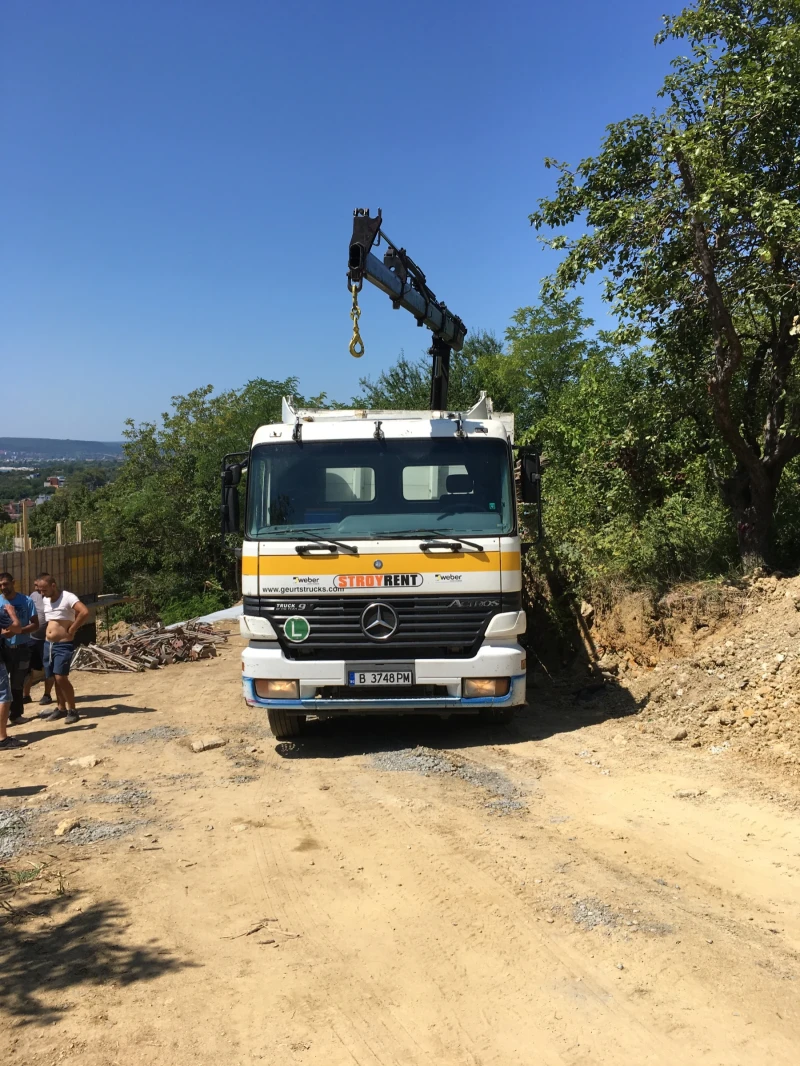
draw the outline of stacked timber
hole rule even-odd
[[[217,644],[227,643],[227,635],[214,632],[211,626],[200,622],[188,622],[183,625],[166,629],[161,625],[143,630],[131,630],[126,636],[104,645],[92,644],[79,647],[75,652],[71,664],[73,669],[95,672],[128,671],[137,672],[147,669],[156,669],[177,662],[195,661],[217,656]]]

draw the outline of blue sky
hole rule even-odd
[[[282,5],[252,0],[139,0],[135,5],[92,0],[5,0],[0,11],[0,352],[4,382],[19,403],[4,405],[0,434],[119,440],[125,418],[156,420],[173,396],[209,382],[219,389],[239,386],[252,377],[300,377],[301,390],[349,400],[363,374],[376,375],[403,350],[416,357],[429,337],[375,289],[362,294],[365,358],[350,358],[346,255],[354,206],[382,207],[386,232],[425,269],[431,288],[472,327],[503,332],[514,309],[536,301],[540,279],[555,266],[555,254],[540,247],[526,217],[555,180],[541,163],[546,155],[574,162],[596,150],[606,123],[652,107],[671,53],[652,44],[663,11],[680,8],[680,0],[510,0],[357,5],[307,0]],[[586,306],[596,317],[605,313],[592,288]],[[34,409],[35,386],[45,386],[50,400]]]

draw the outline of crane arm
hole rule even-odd
[[[442,410],[447,404],[450,352],[462,349],[467,329],[462,320],[437,299],[427,283],[425,275],[404,249],[395,245],[381,229],[382,217],[380,210],[375,218],[370,217],[369,209],[356,209],[354,213],[353,232],[349,248],[347,281],[349,290],[360,291],[365,278],[389,296],[395,309],[402,307],[412,314],[420,327],[425,326],[433,332],[433,339],[430,353],[433,358],[431,393],[431,409]],[[387,248],[382,261],[371,251],[383,239]]]

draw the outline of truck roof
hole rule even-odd
[[[495,412],[490,398],[483,391],[478,401],[470,410],[463,412],[452,410],[437,411],[425,410],[408,411],[369,409],[335,409],[295,408],[292,397],[284,397],[282,403],[282,422],[274,425],[260,426],[254,435],[253,444],[275,442],[279,439],[293,439],[284,429],[291,426],[293,435],[298,429],[303,438],[309,440],[336,439],[358,439],[375,434],[375,422],[388,423],[380,429],[387,437],[414,436],[454,436],[459,429],[468,434],[479,432],[493,438],[501,437],[513,444],[514,430],[514,414]]]

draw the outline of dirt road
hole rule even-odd
[[[79,727],[23,726],[30,743],[21,758],[3,757],[0,797],[6,845],[23,849],[13,868],[35,860],[49,865],[11,900],[17,917],[0,928],[0,1060],[11,1065],[65,1062],[83,1066],[296,1063],[336,1066],[519,1066],[707,1063],[722,1066],[797,1063],[800,1046],[800,844],[796,796],[786,783],[750,779],[727,752],[681,748],[647,732],[625,692],[584,699],[545,680],[531,694],[533,705],[511,729],[481,729],[451,722],[384,720],[314,723],[302,746],[276,744],[262,719],[243,704],[237,684],[239,639],[234,637],[219,659],[136,675],[77,676],[85,719]],[[222,748],[193,753],[190,736],[214,731],[228,739]],[[102,761],[88,769],[69,766],[70,759],[92,754]],[[63,821],[80,823],[59,838],[53,831]]]

